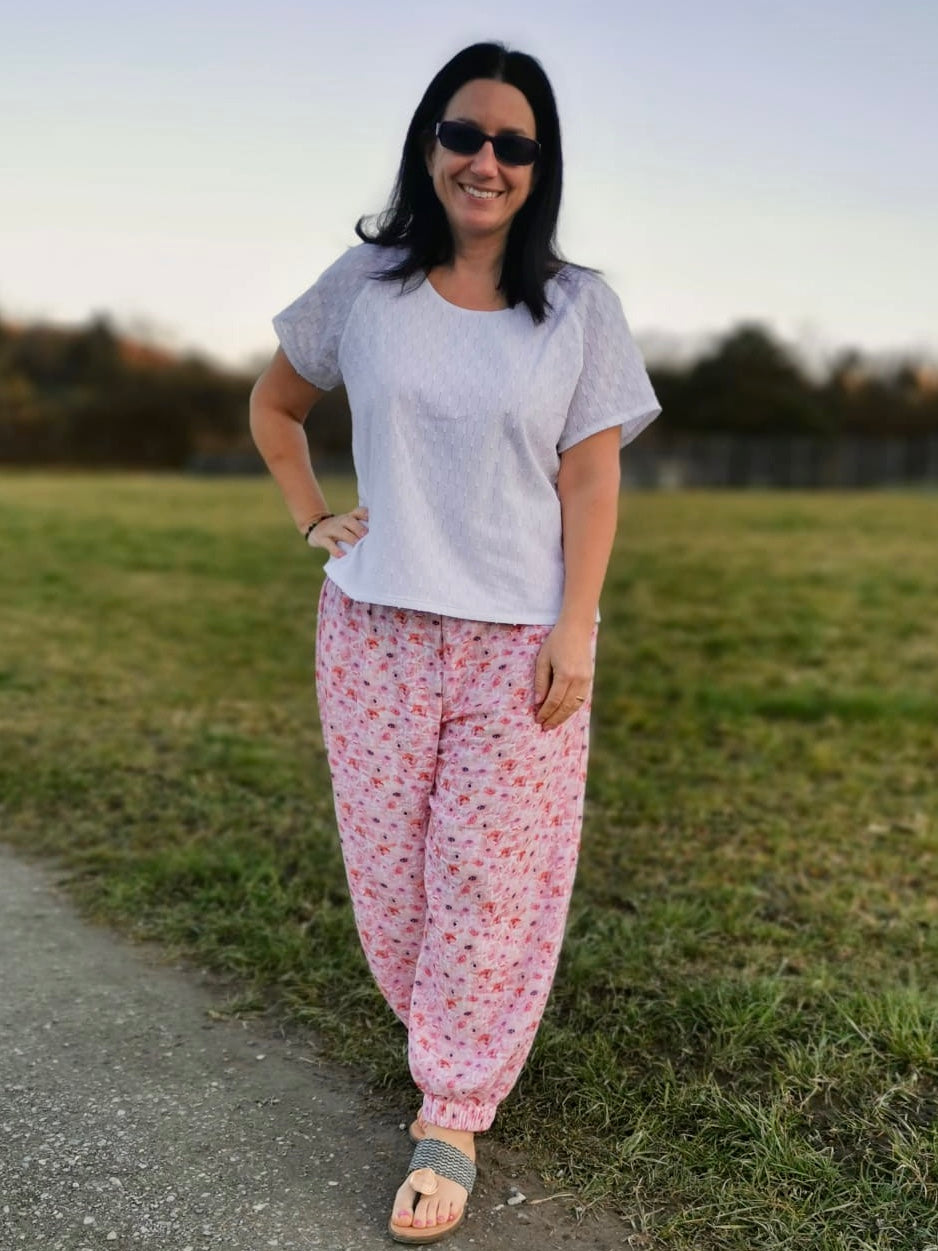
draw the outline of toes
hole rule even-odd
[[[406,1182],[396,1193],[393,1208],[393,1220],[396,1225],[418,1229],[429,1229],[447,1224],[457,1219],[462,1207],[450,1194],[422,1195]]]
[[[403,1226],[410,1226],[414,1218],[413,1200],[416,1194],[411,1187],[406,1184],[400,1188],[395,1197],[393,1208],[393,1218],[396,1224]]]
[[[436,1196],[427,1200],[426,1213],[426,1224],[428,1228],[449,1223],[457,1217],[459,1210],[458,1205],[453,1201],[443,1197]]]
[[[423,1228],[430,1225],[429,1212],[431,1201],[428,1197],[422,1197],[417,1204],[414,1210],[413,1221],[414,1228]],[[434,1216],[433,1224],[436,1224]]]

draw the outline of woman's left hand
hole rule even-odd
[[[535,667],[535,703],[540,705],[535,718],[545,729],[558,726],[581,707],[588,697],[593,674],[592,642],[592,629],[573,626],[558,622],[544,641],[537,655]]]

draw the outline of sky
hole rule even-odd
[[[242,368],[264,363],[276,346],[269,318],[306,288],[355,239],[354,222],[386,206],[408,122],[428,82],[451,55],[470,42],[494,38],[539,57],[555,88],[563,131],[565,178],[558,242],[568,259],[600,268],[619,294],[633,330],[649,356],[696,348],[744,320],[757,320],[819,360],[848,345],[875,354],[910,352],[938,359],[938,163],[933,130],[938,113],[938,5],[914,0],[867,6],[852,0],[663,0],[653,5],[617,0],[474,0],[472,5],[364,0],[345,6],[288,0],[162,0],[161,4],[32,0],[4,13],[0,75],[0,318],[74,324],[105,313],[124,331]]]

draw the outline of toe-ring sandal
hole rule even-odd
[[[445,1177],[463,1187],[467,1193],[467,1202],[475,1183],[477,1172],[475,1164],[463,1151],[440,1139],[424,1138],[415,1147],[410,1163],[410,1174],[405,1181],[420,1195],[433,1195],[438,1187],[438,1177]],[[399,1243],[426,1244],[438,1241],[456,1230],[464,1221],[466,1205],[454,1220],[428,1228],[420,1229],[396,1224],[392,1214],[388,1227],[391,1237]]]

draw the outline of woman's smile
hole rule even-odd
[[[503,194],[502,190],[480,188],[473,185],[460,182],[458,185],[470,198],[478,200],[484,200],[493,199]]]

